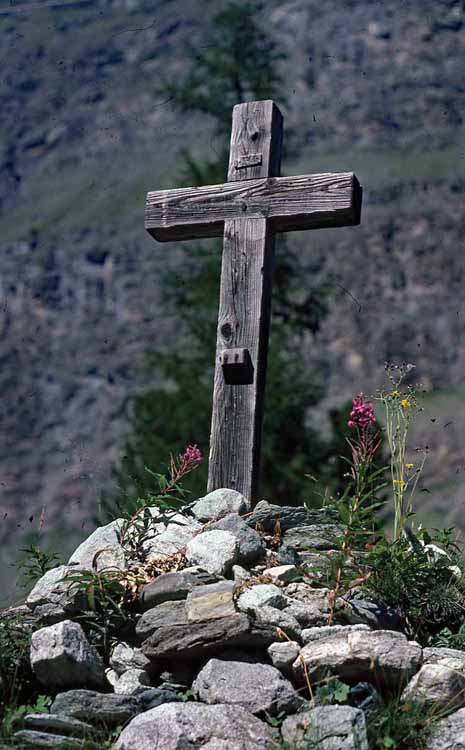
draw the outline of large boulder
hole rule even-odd
[[[49,688],[78,687],[103,687],[107,685],[103,661],[95,649],[89,643],[80,624],[68,620],[35,631],[32,636],[30,658],[32,668],[39,681]]]
[[[225,661],[214,658],[205,665],[198,675],[192,686],[194,693],[202,702],[210,704],[228,704],[239,705],[255,714],[265,712],[275,715],[281,712],[291,713],[297,710],[302,705],[302,700],[297,694],[289,681],[274,667],[270,665],[237,661]]]
[[[116,519],[108,524],[98,528],[83,542],[77,548],[68,561],[68,565],[80,565],[82,568],[100,570],[109,568],[126,569],[126,558],[123,548],[120,543],[120,534],[124,524],[124,519]]]
[[[368,744],[364,714],[362,710],[347,706],[329,705],[327,706],[319,706],[294,716],[288,717],[284,720],[281,731],[285,747],[294,750],[368,750]]]
[[[392,689],[402,687],[420,668],[422,661],[422,650],[419,644],[414,641],[408,641],[404,634],[393,631],[371,631],[362,625],[355,626],[316,628],[313,639],[310,631],[303,631],[302,636],[307,642],[293,666],[297,680],[305,681],[305,672],[312,683],[323,678],[329,673],[336,675],[343,681],[350,683],[365,681]]]
[[[191,506],[191,511],[198,520],[202,522],[207,522],[230,513],[246,513],[250,508],[250,502],[240,493],[232,489],[224,488],[220,488],[209,493],[205,496],[201,498]]]
[[[191,564],[195,564],[200,566],[208,572],[212,574],[224,576],[229,574],[234,563],[238,561],[239,547],[237,539],[231,532],[220,530],[211,530],[200,534],[194,537],[187,545],[185,554],[187,559]]]
[[[241,707],[228,705],[204,705],[190,702],[166,704],[148,711],[134,718],[123,731],[114,746],[114,750],[180,750],[184,748],[191,750],[276,750],[272,733],[266,724]]]

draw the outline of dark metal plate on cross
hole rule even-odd
[[[235,105],[233,113],[228,182],[218,185],[148,192],[144,226],[155,239],[161,242],[223,236],[223,247],[209,467],[208,491],[223,487],[234,488],[253,500],[257,499],[268,343],[270,325],[274,238],[275,232],[355,225],[360,223],[362,190],[354,173],[329,173],[279,178],[283,127],[283,118],[274,101],[266,100]]]

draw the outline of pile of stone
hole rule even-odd
[[[46,691],[55,696],[49,713],[29,715],[14,739],[16,746],[34,748],[100,748],[103,732],[123,726],[113,750],[277,750],[282,747],[291,750],[367,750],[366,716],[384,693],[402,693],[402,699],[453,712],[436,724],[428,741],[428,750],[452,750],[465,744],[465,653],[444,648],[423,648],[406,637],[397,614],[363,598],[355,591],[337,602],[335,624],[327,625],[331,609],[331,593],[321,585],[321,578],[342,531],[334,511],[272,506],[263,500],[252,511],[243,495],[231,490],[217,490],[167,518],[153,513],[153,532],[143,539],[146,561],[182,555],[183,567],[159,574],[139,590],[133,628],[114,643],[108,665],[89,642],[77,618],[84,605],[67,579],[72,571],[107,567],[126,571],[134,564],[121,542],[122,519],[96,530],[73,554],[68,564],[51,570],[39,581],[27,599],[28,614],[35,620],[30,657],[32,668]],[[351,705],[317,705],[310,694],[331,675],[351,686]]]

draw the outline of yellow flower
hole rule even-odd
[[[403,399],[401,402],[401,406],[404,408],[408,408],[411,406],[411,402],[407,399]]]
[[[393,480],[393,483],[400,486],[400,489],[404,489],[403,488],[405,484],[405,482],[402,478],[401,480]]]
[[[405,465],[407,469],[412,469],[414,466],[414,464],[412,463],[408,463]]]
[[[398,390],[394,390],[391,394],[392,397],[400,397],[401,394],[400,393]]]

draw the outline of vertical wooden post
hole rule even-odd
[[[274,239],[266,218],[245,218],[225,221],[216,353],[208,485],[208,492],[220,487],[236,489],[250,499],[255,499],[258,484],[269,329],[270,325],[272,278],[274,254]],[[272,100],[240,104],[234,107],[228,176],[228,181],[237,181],[279,175],[283,126],[282,114]],[[240,382],[227,382],[225,361],[232,349],[245,350],[252,366]],[[234,367],[234,352],[229,359]],[[242,210],[247,211],[246,202]]]

